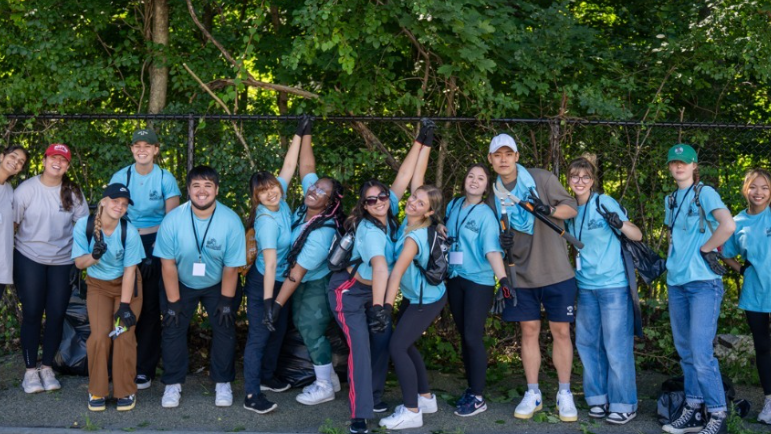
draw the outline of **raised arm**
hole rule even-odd
[[[429,119],[424,118],[421,122],[421,127],[419,135],[415,140],[407,156],[402,163],[397,174],[396,178],[391,186],[391,190],[394,192],[398,199],[402,198],[413,177],[418,161],[421,148],[425,146],[430,148],[433,142],[433,135],[434,123]]]
[[[312,117],[306,127],[303,133],[302,140],[302,144],[300,149],[299,166],[299,170],[300,180],[302,180],[307,174],[316,172],[316,162],[312,147],[312,137],[311,133],[312,121]]]
[[[417,189],[425,184],[425,174],[427,169],[431,148],[427,146],[423,146],[420,151],[414,174],[411,181],[410,188],[411,194],[414,194]]]
[[[303,137],[302,135],[310,119],[308,116],[303,116],[299,122],[294,136],[285,156],[282,168],[278,176],[283,179],[288,187],[289,186],[298,164],[298,158]]]

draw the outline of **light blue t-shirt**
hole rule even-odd
[[[740,309],[756,312],[771,312],[771,210],[767,209],[757,215],[751,215],[745,210],[735,216],[736,230],[724,245],[724,257],[731,258],[741,255],[753,265],[745,270],[743,284],[739,302]]]
[[[131,167],[131,176],[128,187],[134,205],[128,205],[127,219],[137,228],[146,228],[159,225],[165,216],[165,200],[177,196],[182,196],[174,175],[154,164],[151,172],[145,176],[138,173],[134,164],[121,169],[112,176],[110,183],[119,183],[126,184],[127,170]]]
[[[331,245],[337,232],[333,221],[327,221],[325,225],[312,231],[307,237],[302,249],[297,258],[297,263],[308,271],[303,278],[301,282],[307,282],[320,279],[330,273],[327,263],[327,259]],[[299,213],[299,207],[292,216],[292,223],[293,227],[291,237],[292,246],[308,223],[303,221],[305,215]],[[309,187],[318,181],[318,176],[314,173],[310,173],[305,176],[302,181],[303,193],[307,195]]]
[[[292,244],[291,211],[285,200],[287,188],[287,184],[282,178],[278,177],[282,192],[282,198],[279,204],[279,210],[274,212],[262,205],[258,206],[254,223],[255,235],[258,250],[256,264],[258,270],[264,277],[265,271],[265,264],[263,251],[267,249],[276,249],[277,263],[275,280],[281,282],[285,280],[284,273],[287,268],[286,259]]]
[[[581,269],[575,271],[578,288],[590,290],[627,287],[629,285],[621,251],[621,243],[605,219],[597,210],[597,201],[609,211],[617,213],[622,221],[628,220],[618,203],[611,197],[603,194],[599,195],[593,193],[585,205],[578,205],[578,213],[576,217],[566,221],[566,230],[584,243],[584,248],[580,250],[580,259]]]
[[[124,275],[124,268],[139,264],[145,258],[145,254],[141,239],[136,229],[131,223],[127,223],[127,229],[125,251],[121,240],[122,231],[120,221],[111,235],[104,235],[104,240],[107,245],[107,250],[98,262],[87,268],[87,275],[95,279],[107,281],[116,279]],[[93,236],[88,245],[86,232],[88,216],[78,220],[73,229],[73,245],[71,258],[74,259],[92,252],[96,240]]]
[[[465,198],[459,198],[451,201],[447,208],[447,215],[445,219],[449,237],[454,240],[451,247],[451,252],[460,252],[462,256],[462,264],[450,264],[449,269],[449,278],[460,276],[477,284],[490,286],[495,285],[495,275],[486,255],[491,252],[498,252],[503,253],[499,240],[500,229],[496,216],[489,206],[484,203],[463,206]]]
[[[423,304],[429,304],[438,301],[444,294],[446,290],[444,281],[436,286],[429,284],[421,272],[415,264],[411,262],[400,281],[400,288],[404,297],[408,299],[412,304],[418,304],[420,301],[420,290],[422,284],[423,290]],[[428,239],[427,228],[416,229],[405,235],[407,220],[405,219],[399,230],[399,238],[395,245],[395,249],[396,259],[402,252],[407,238],[411,238],[418,245],[418,252],[414,259],[425,269],[427,267],[430,253]]]
[[[389,272],[393,267],[395,261],[394,250],[395,241],[391,237],[397,237],[398,233],[393,235],[390,226],[386,224],[387,234],[368,220],[362,220],[356,229],[354,248],[352,253],[351,260],[362,259],[362,264],[358,267],[358,272],[362,279],[368,280],[372,280],[372,270],[371,261],[373,257],[380,256],[384,256],[388,266]],[[390,191],[390,203],[392,214],[397,215],[399,210],[398,205],[398,200],[394,192]]]
[[[221,283],[223,267],[240,267],[246,264],[245,231],[240,218],[234,211],[217,201],[213,215],[206,220],[199,219],[193,212],[189,201],[171,211],[162,221],[157,237],[153,255],[163,259],[172,259],[176,260],[179,279],[184,285],[192,289],[204,289]],[[194,263],[199,262],[199,247],[201,251],[201,257],[205,267],[205,276],[193,276]]]
[[[717,228],[717,221],[711,213],[717,209],[727,209],[716,191],[711,186],[704,186],[700,192],[700,202],[707,220],[704,233],[699,232],[699,210],[694,200],[694,188],[677,190],[675,197],[676,205],[672,210],[669,205],[669,195],[665,199],[664,205],[666,210],[665,224],[670,227],[674,221],[667,263],[667,285],[683,285],[690,282],[718,279],[722,278],[711,270],[700,254],[700,249],[712,235],[710,227]]]

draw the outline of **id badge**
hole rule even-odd
[[[581,262],[581,258],[580,253],[577,253],[575,259],[575,263],[576,271],[581,271],[582,267]]]
[[[449,252],[449,264],[452,265],[462,265],[463,263],[463,252],[461,251],[453,251]]]
[[[207,264],[198,262],[193,264],[193,270],[192,275],[198,277],[206,276],[205,275],[206,265]]]

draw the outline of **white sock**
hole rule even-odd
[[[332,363],[324,365],[314,365],[314,370],[317,380],[323,381],[331,385],[331,379],[333,368]]]

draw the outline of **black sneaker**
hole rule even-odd
[[[352,418],[349,430],[351,434],[367,434],[368,432],[366,419],[360,418]]]
[[[282,392],[287,390],[291,387],[289,383],[281,380],[274,376],[267,380],[262,381],[260,386],[260,390],[264,392],[265,391]]]
[[[460,397],[456,403],[456,408],[460,408],[462,406],[466,405],[469,401],[473,400],[474,396],[472,393],[470,388],[467,388],[464,392],[462,396]]]
[[[120,398],[117,401],[117,411],[127,411],[131,410],[135,407],[136,403],[136,398],[133,394],[126,397]]]
[[[277,408],[277,404],[270,401],[266,398],[264,394],[260,393],[258,394],[250,394],[246,396],[244,403],[244,408],[248,410],[253,411],[259,414],[263,414],[271,412]]]
[[[89,394],[88,407],[90,411],[104,411],[106,408],[106,401],[105,397],[96,396]]]
[[[608,423],[618,425],[623,425],[627,423],[636,417],[636,412],[631,412],[627,413],[621,412],[610,412],[604,420]]]
[[[388,405],[385,401],[382,401],[374,405],[373,409],[374,413],[382,413],[388,411],[389,406]]]
[[[712,413],[709,420],[702,430],[698,434],[727,434],[727,412],[721,412],[719,413]]]
[[[463,404],[458,405],[455,414],[462,417],[467,417],[476,415],[487,410],[486,401],[482,398],[481,400],[472,394],[469,400],[464,401]]]
[[[608,408],[608,404],[601,405],[591,406],[588,413],[588,417],[599,419],[604,418],[609,415]]]
[[[664,425],[662,428],[663,431],[672,434],[696,433],[700,431],[705,427],[705,423],[703,411],[701,407],[697,408],[692,408],[686,403],[680,416],[676,420],[669,424]]]
[[[137,384],[137,389],[142,390],[144,390],[150,388],[152,384],[152,380],[147,376],[142,374],[136,376],[135,380],[136,386]]]

